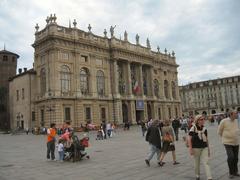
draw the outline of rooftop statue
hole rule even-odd
[[[146,42],[147,46],[147,48],[151,48],[149,39],[147,38]]]
[[[124,41],[128,41],[128,34],[125,30],[124,35]]]
[[[112,25],[110,28],[111,37],[114,37],[114,30],[116,26],[115,24],[114,28]]]
[[[140,38],[138,34],[136,34],[136,45],[139,45],[139,38]]]
[[[92,28],[90,24],[89,23],[88,28],[88,29],[90,33]]]
[[[104,31],[104,37],[107,37],[107,32],[105,28]]]

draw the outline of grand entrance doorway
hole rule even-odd
[[[122,111],[123,123],[128,122],[128,107],[125,103],[123,104],[122,105]]]
[[[139,123],[140,121],[144,121],[144,101],[142,100],[136,100],[136,122]]]
[[[138,123],[142,121],[144,121],[144,111],[142,110],[136,110],[136,122]]]

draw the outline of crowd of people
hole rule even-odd
[[[65,122],[62,128],[56,128],[56,124],[55,123],[51,123],[50,127],[47,131],[47,159],[50,160],[55,160],[55,147],[57,147],[58,155],[58,160],[61,162],[66,159],[71,159],[76,160],[76,158],[80,159],[82,157],[86,155],[87,158],[89,158],[85,151],[85,147],[88,147],[88,142],[89,138],[84,133],[84,137],[80,140],[78,138],[74,133],[73,128],[72,129],[69,122]],[[58,136],[58,141],[57,138],[57,134]],[[58,130],[61,129],[61,131]],[[56,144],[57,141],[57,146]]]
[[[202,162],[204,166],[207,179],[212,180],[211,168],[209,162],[209,158],[211,154],[209,138],[209,134],[204,122],[209,121],[210,123],[217,122],[218,124],[218,135],[222,138],[222,142],[225,148],[227,157],[227,161],[229,169],[229,178],[240,177],[238,170],[239,134],[239,126],[240,114],[233,110],[226,115],[222,115],[215,118],[208,118],[204,115],[197,115],[194,117],[175,118],[171,120],[150,120],[145,122],[143,121],[137,123],[140,125],[142,135],[149,144],[150,150],[145,160],[146,165],[150,167],[150,162],[156,153],[157,162],[160,167],[163,167],[165,163],[164,159],[168,152],[171,152],[172,156],[172,164],[177,165],[181,163],[177,161],[176,152],[177,149],[175,141],[179,141],[179,130],[183,130],[184,134],[183,139],[188,147],[189,153],[193,158],[194,172],[197,180],[200,180],[200,162]],[[47,159],[55,160],[55,142],[57,141],[56,136],[59,135],[57,146],[60,161],[62,162],[64,158],[64,152],[68,143],[72,143],[73,130],[69,123],[65,123],[62,128],[57,130],[55,124],[51,124],[50,128],[46,130],[47,136]],[[97,135],[96,140],[101,140],[113,137],[115,133],[115,127],[114,123],[103,121],[97,131]],[[130,124],[129,122],[124,124],[123,129],[125,130],[129,129]]]
[[[209,121],[211,125],[215,122],[219,123],[218,124],[218,135],[222,138],[222,142],[225,148],[227,156],[227,161],[229,169],[229,178],[240,177],[238,170],[238,163],[239,141],[239,129],[240,113],[234,110],[230,110],[227,114],[209,118],[204,115],[196,115],[195,117],[177,118],[171,120],[167,120],[163,121],[155,120],[150,119],[149,121],[139,123],[142,130],[142,135],[144,136],[146,131],[146,141],[149,143],[150,151],[146,159],[145,158],[145,163],[150,167],[150,162],[155,153],[157,160],[159,166],[164,166],[165,162],[163,161],[166,154],[170,151],[172,152],[173,165],[176,165],[180,163],[176,160],[176,152],[175,141],[179,141],[179,129],[183,130],[186,134],[183,138],[189,150],[189,154],[193,157],[194,161],[194,169],[196,180],[200,180],[200,162],[202,162],[205,168],[206,176],[208,180],[213,180],[212,176],[209,161],[211,153],[209,140],[208,135],[208,131],[205,125],[205,121]]]

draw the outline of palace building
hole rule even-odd
[[[11,115],[12,128],[19,126],[20,122],[24,121],[24,126],[29,128],[37,126],[43,126],[48,127],[50,123],[54,122],[59,126],[64,122],[71,122],[72,127],[79,127],[89,122],[96,124],[100,124],[103,120],[114,122],[120,124],[128,121],[134,124],[138,121],[149,119],[166,119],[182,115],[178,85],[178,77],[176,60],[174,52],[168,53],[166,49],[164,53],[160,53],[159,46],[157,52],[151,51],[150,42],[147,38],[146,47],[139,44],[139,35],[136,35],[136,44],[133,44],[128,41],[128,35],[126,30],[124,34],[124,40],[118,39],[114,36],[114,27],[110,27],[110,38],[105,28],[103,36],[93,34],[91,25],[88,26],[88,33],[77,28],[77,23],[74,19],[73,26],[65,27],[61,26],[56,23],[57,16],[52,15],[46,19],[47,24],[41,31],[36,24],[35,41],[33,44],[34,52],[34,65],[33,69],[12,78],[10,82],[11,90]],[[24,99],[16,94],[24,89],[26,94]]]
[[[222,113],[226,113],[230,110],[234,109],[240,112],[240,76],[234,76],[230,77],[220,78],[217,79],[199,82],[191,83],[187,85],[180,87],[180,93],[182,105],[182,110],[184,115],[192,115],[201,114],[210,115]]]

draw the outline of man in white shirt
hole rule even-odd
[[[239,178],[240,174],[238,172],[238,163],[239,143],[239,136],[238,119],[237,121],[238,116],[237,112],[233,110],[229,112],[229,117],[222,120],[218,128],[218,133],[222,138],[222,142],[224,145],[226,150],[227,156],[227,160],[229,168],[229,178],[231,179],[235,177],[233,176],[238,176]]]

